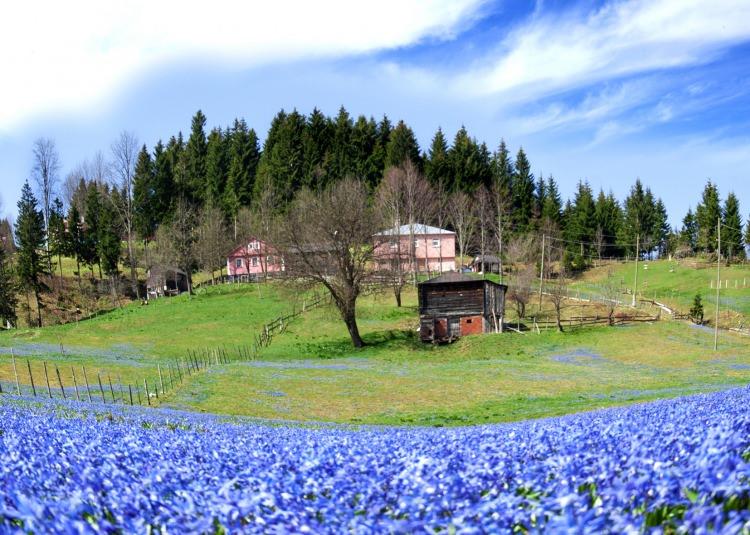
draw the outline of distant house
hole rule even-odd
[[[478,273],[500,273],[501,260],[496,256],[492,255],[479,255],[475,257],[470,265],[471,270]]]
[[[240,278],[256,279],[266,273],[276,273],[284,271],[284,262],[282,257],[270,246],[265,242],[259,239],[252,237],[243,244],[234,249],[227,257],[227,273],[231,279]]]
[[[448,230],[422,224],[403,225],[382,231],[374,235],[374,255],[377,266],[381,269],[388,269],[393,267],[396,262],[400,262],[403,270],[409,272],[444,272],[454,270],[456,266],[455,257],[455,233]]]
[[[183,271],[175,267],[157,265],[148,269],[147,276],[147,298],[150,299],[168,296],[173,296],[188,291],[188,275]]]
[[[464,274],[451,272],[418,284],[420,324],[420,339],[425,342],[450,342],[462,336],[481,333],[502,331],[507,287],[488,280],[475,278]]]

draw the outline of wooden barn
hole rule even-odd
[[[175,267],[167,266],[152,266],[147,273],[147,299],[178,295],[188,291],[188,277],[185,272]]]
[[[420,334],[422,341],[436,343],[453,341],[462,336],[491,332],[500,332],[502,328],[507,287],[488,280],[480,279],[459,273],[451,272],[421,283],[418,288],[420,323]]]

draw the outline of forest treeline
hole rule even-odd
[[[644,255],[716,255],[718,222],[722,225],[722,253],[729,259],[743,258],[750,233],[745,232],[738,198],[730,192],[723,201],[715,184],[709,181],[695,207],[684,216],[682,227],[671,229],[666,207],[644,182],[636,179],[625,199],[617,199],[612,192],[594,191],[588,182],[580,180],[571,199],[563,200],[554,176],[536,176],[523,147],[512,153],[502,138],[491,148],[462,127],[451,137],[438,128],[426,150],[420,147],[412,129],[403,121],[350,116],[343,106],[333,118],[315,109],[309,114],[281,111],[273,118],[262,145],[255,130],[240,118],[230,125],[207,130],[207,119],[200,110],[193,116],[187,140],[180,131],[151,147],[139,144],[134,134],[124,131],[112,145],[108,156],[98,152],[63,178],[59,177],[60,161],[53,140],[41,139],[34,144],[32,180],[24,185],[15,223],[0,221],[4,247],[0,262],[0,301],[13,304],[0,311],[0,317],[11,323],[15,322],[13,297],[19,290],[38,299],[57,266],[62,279],[62,256],[76,259],[79,282],[85,266],[92,277],[109,278],[113,290],[123,275],[119,269],[124,265],[134,295],[141,297],[136,269],[165,261],[191,272],[200,268],[213,272],[221,269],[228,250],[251,234],[270,237],[274,218],[284,214],[299,191],[321,192],[345,178],[356,178],[364,183],[374,205],[382,201],[384,188],[408,198],[419,192],[410,209],[393,212],[388,225],[414,220],[455,230],[461,256],[481,252],[521,260],[524,250],[537,250],[543,235],[546,249],[571,270],[585,269],[594,259]]]

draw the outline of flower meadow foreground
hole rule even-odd
[[[59,402],[42,403],[0,395],[0,532],[7,532],[194,532],[433,532],[446,530],[508,532],[640,532],[654,529],[683,532],[749,532],[750,523],[750,388],[528,422],[453,429],[308,427],[224,421],[217,417],[176,412]]]

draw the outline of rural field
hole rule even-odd
[[[80,383],[83,366],[91,377],[101,374],[105,387],[110,380],[115,388],[141,387],[145,378],[154,386],[159,382],[157,367],[166,370],[195,351],[225,351],[228,362],[187,378],[176,388],[162,394],[154,403],[169,408],[287,421],[446,426],[513,421],[552,416],[648,400],[725,389],[750,381],[750,338],[722,332],[719,352],[713,352],[713,329],[673,320],[632,323],[616,326],[572,327],[561,334],[550,328],[464,338],[453,344],[434,346],[420,342],[417,335],[416,291],[408,286],[400,309],[390,294],[367,295],[360,300],[357,319],[367,347],[354,350],[335,308],[330,305],[308,310],[294,319],[256,354],[249,348],[265,324],[295,308],[299,309],[305,296],[279,283],[253,285],[223,285],[199,290],[196,296],[151,301],[148,305],[132,304],[84,322],[0,334],[0,383],[7,392],[15,387],[10,352],[15,354],[20,385],[29,388],[28,366],[40,385],[45,361],[49,367],[53,389],[59,382],[52,368],[57,369],[70,397],[74,371]],[[590,313],[586,305],[572,303],[566,312],[570,316]],[[578,283],[595,289],[596,272]],[[660,263],[651,263],[649,276],[659,274]],[[549,313],[546,301],[541,315]]]

